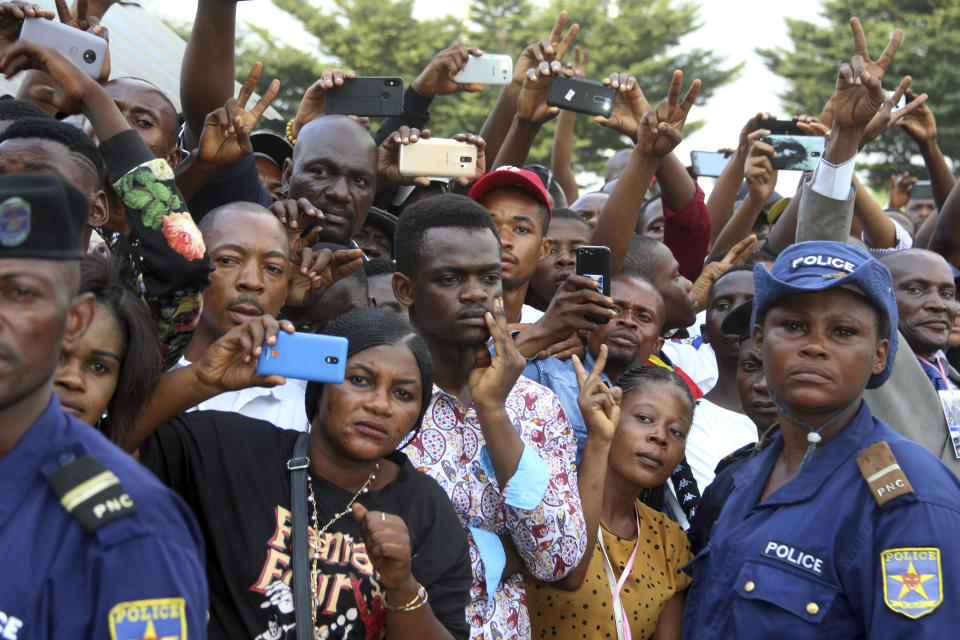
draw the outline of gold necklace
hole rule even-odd
[[[376,473],[379,469],[379,463],[375,463],[373,470],[363,484],[352,497],[343,510],[335,515],[320,529],[318,522],[318,512],[311,477],[308,472],[307,477],[308,494],[307,499],[312,506],[312,512],[311,517],[314,534],[309,537],[309,544],[312,554],[310,577],[311,585],[311,614],[314,638],[319,638],[319,629],[316,622],[316,612],[320,605],[319,580],[318,562],[320,558],[320,538],[334,522],[346,514],[352,511],[352,507],[360,495],[368,492],[369,486],[376,478]]]

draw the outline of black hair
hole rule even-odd
[[[621,388],[624,399],[637,392],[651,382],[662,382],[672,384],[680,389],[690,408],[691,418],[696,405],[689,387],[685,380],[673,370],[663,366],[652,364],[646,364],[628,369],[617,381],[617,385]]]
[[[86,255],[80,263],[80,293],[92,293],[98,306],[112,313],[120,328],[123,344],[123,355],[120,365],[117,386],[107,408],[106,416],[97,426],[112,441],[122,447],[129,435],[137,414],[150,395],[162,371],[161,357],[155,324],[147,307],[140,296],[128,264],[120,257],[106,257]]]
[[[567,208],[560,208],[552,210],[552,221],[561,219],[578,221],[582,224],[592,233],[592,229],[589,224],[588,220],[580,213]]]
[[[7,99],[5,100],[0,100],[0,121],[15,121],[23,118],[30,117],[49,119],[54,118],[37,105],[26,101],[15,99]]]
[[[564,207],[568,204],[565,192],[554,175],[552,170],[540,164],[529,164],[523,168],[536,174],[546,190],[550,199],[552,209],[560,207]]]
[[[617,385],[621,388],[623,401],[633,394],[641,390],[649,383],[658,382],[674,385],[679,389],[689,407],[691,424],[696,404],[689,387],[683,378],[674,371],[668,368],[653,364],[645,364],[630,369],[617,379]],[[643,503],[658,510],[662,507],[666,488],[666,482],[658,487],[647,489],[642,492],[640,498]]]
[[[752,265],[740,264],[738,265],[733,265],[719,275],[710,286],[707,296],[707,308],[709,311],[710,304],[713,300],[715,287],[719,281],[729,274],[746,271],[750,272],[752,275],[753,269]]]
[[[375,276],[397,273],[397,268],[396,264],[393,260],[381,259],[371,259],[363,263],[363,269],[368,279]]]
[[[413,428],[413,434],[408,441],[414,439],[419,431],[425,413],[432,397],[433,375],[433,368],[431,356],[423,339],[403,317],[394,312],[376,308],[354,310],[337,317],[326,327],[324,334],[345,337],[348,341],[347,359],[358,353],[377,346],[402,344],[409,348],[415,359],[421,376],[422,395],[420,413]],[[316,419],[324,384],[317,382],[308,382],[305,394],[305,405],[308,418],[311,422]]]
[[[105,178],[103,159],[97,147],[89,137],[76,127],[48,117],[24,117],[15,121],[0,134],[0,142],[12,139],[36,138],[54,141],[66,146],[68,150],[81,156],[89,161],[96,176],[97,187],[101,186]]]
[[[441,194],[417,202],[405,209],[399,218],[394,238],[394,250],[398,271],[410,277],[414,277],[419,269],[423,254],[423,244],[427,231],[433,228],[456,228],[472,231],[488,229],[496,240],[499,254],[500,240],[489,211],[473,200],[464,196],[455,194]]]
[[[622,273],[639,274],[646,276],[652,280],[657,276],[655,269],[659,266],[654,256],[656,251],[663,243],[652,237],[639,234],[633,234],[621,271]]]

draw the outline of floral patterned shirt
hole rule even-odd
[[[159,342],[166,367],[175,364],[191,341],[200,314],[203,289],[208,285],[212,267],[205,257],[205,248],[201,234],[187,209],[185,201],[175,183],[173,171],[164,159],[154,158],[135,130],[127,130],[103,142],[100,149],[110,171],[111,185],[126,208],[126,220],[137,240],[141,293],[157,323]]]
[[[469,534],[470,556],[473,573],[467,617],[471,627],[470,639],[526,640],[531,637],[523,577],[519,573],[490,581],[497,585],[493,594],[489,594],[485,566],[491,559],[479,534],[509,537],[530,573],[542,581],[555,581],[564,577],[578,564],[587,546],[587,537],[578,488],[575,460],[576,444],[559,398],[550,390],[521,375],[505,402],[506,411],[526,447],[517,471],[503,490],[497,484],[484,443],[484,436],[473,405],[465,409],[457,399],[436,386],[419,434],[404,451],[415,467],[433,477],[445,489]],[[492,563],[494,575],[502,571],[502,563]],[[544,470],[542,483],[535,477],[540,469]]]

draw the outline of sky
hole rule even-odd
[[[781,110],[778,95],[784,88],[784,81],[768,71],[754,49],[760,47],[771,47],[788,43],[784,17],[797,14],[797,0],[702,0],[700,12],[703,27],[682,41],[679,47],[696,46],[713,49],[725,57],[728,64],[746,63],[739,78],[717,91],[709,101],[697,103],[690,115],[690,119],[705,120],[706,126],[683,140],[676,152],[682,161],[688,163],[690,150],[712,151],[736,145],[740,129],[749,116],[759,111],[767,111],[788,118]],[[254,23],[284,35],[286,42],[309,51],[316,45],[314,39],[302,30],[297,22],[265,0],[254,0],[238,3],[238,20]],[[186,22],[192,22],[197,0],[143,0],[141,5],[154,13]],[[446,13],[463,19],[467,13],[468,0],[416,0],[414,14],[420,18]],[[777,190],[784,195],[792,194],[799,176],[797,172],[781,172]],[[817,19],[810,3],[803,3],[805,19]],[[324,0],[313,0],[314,4],[322,6],[328,3]],[[703,186],[709,189],[709,180]]]

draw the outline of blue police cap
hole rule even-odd
[[[889,325],[888,338],[890,346],[885,369],[879,373],[872,375],[867,384],[867,388],[876,388],[883,384],[891,373],[898,343],[898,314],[889,269],[861,248],[837,242],[823,241],[809,241],[792,245],[779,255],[770,270],[760,263],[754,270],[755,293],[750,326],[758,324],[760,318],[779,300],[788,295],[821,291],[838,287],[853,288],[867,298],[877,310],[885,315]]]
[[[27,174],[0,175],[0,258],[35,258],[59,260],[77,260],[82,258],[81,237],[89,215],[90,202],[79,189],[57,176],[50,174]]]

